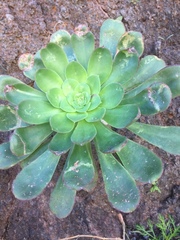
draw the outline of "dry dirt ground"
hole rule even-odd
[[[176,64],[180,64],[180,0],[174,0],[77,0],[0,0],[0,74],[8,74],[26,81],[21,72],[17,66],[18,57],[23,53],[28,52],[34,53],[48,42],[50,36],[54,31],[62,28],[68,30],[71,34],[75,27],[80,24],[86,24],[95,35],[98,42],[99,27],[106,18],[115,18],[121,15],[127,30],[135,30],[139,31],[144,35],[145,47],[145,55],[150,54],[154,54],[164,59],[168,65]],[[60,220],[55,217],[50,211],[48,205],[49,195],[58,175],[58,171],[45,191],[36,199],[29,201],[20,201],[15,199],[11,191],[11,186],[12,182],[19,170],[19,167],[13,167],[12,169],[0,171],[0,240],[54,240],[79,234],[85,234],[98,235],[109,238],[122,236],[122,228],[117,216],[117,211],[111,208],[104,191],[104,187],[100,176],[98,185],[93,193],[79,192],[76,201],[73,211],[66,219]],[[132,213],[127,214],[123,214],[123,216],[130,239],[141,239],[129,233],[137,223],[146,225],[148,219],[155,221],[159,212],[166,217],[170,213],[177,222],[180,221],[180,207],[178,201],[180,194],[179,170],[180,157],[168,154],[163,151],[149,145],[149,147],[163,159],[164,165],[164,173],[158,183],[161,193],[156,192],[152,193],[150,191],[151,185],[147,184],[143,186],[139,186],[141,193],[141,201],[138,208]],[[180,98],[175,98],[168,110],[162,114],[147,118],[141,118],[142,121],[154,124],[167,125],[180,125]],[[0,142],[7,141],[7,134],[0,134]]]

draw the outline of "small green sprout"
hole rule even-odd
[[[138,233],[144,237],[148,237],[149,240],[172,240],[179,239],[180,231],[180,226],[176,225],[174,219],[169,215],[167,220],[161,215],[159,215],[158,220],[159,221],[155,224],[153,224],[153,222],[149,220],[148,223],[148,228],[147,230],[144,226],[138,225],[136,227],[136,231],[133,232]]]
[[[126,31],[120,17],[115,20],[109,18],[101,25],[99,47],[95,49],[95,41],[94,36],[87,28],[81,25],[72,36],[66,30],[59,30],[52,35],[47,46],[39,50],[33,57],[28,54],[20,58],[19,65],[23,70],[24,75],[33,81],[30,86],[13,77],[5,75],[0,76],[0,99],[6,102],[0,106],[0,131],[11,131],[10,140],[0,145],[0,169],[7,169],[19,163],[22,169],[14,181],[12,189],[16,198],[23,200],[32,199],[40,195],[50,181],[63,154],[67,153],[67,158],[56,185],[50,196],[50,208],[57,217],[63,218],[69,215],[73,208],[77,190],[93,191],[97,182],[97,165],[92,150],[97,153],[108,199],[112,206],[116,209],[123,212],[131,212],[137,208],[140,198],[140,194],[136,182],[147,183],[154,183],[162,175],[163,167],[161,159],[147,148],[135,142],[120,134],[120,130],[126,128],[148,142],[172,154],[180,154],[180,127],[174,126],[159,126],[140,123],[140,115],[152,115],[166,110],[169,106],[172,99],[180,95],[180,66],[167,66],[163,60],[153,55],[142,57],[144,46],[142,34],[135,31]]]
[[[157,180],[156,182],[152,183],[152,187],[150,188],[150,192],[155,192],[156,191],[160,193],[161,193],[161,191],[158,186],[157,184]]]

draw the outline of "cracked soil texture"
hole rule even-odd
[[[121,15],[127,30],[134,30],[139,31],[144,35],[145,49],[144,55],[153,54],[164,59],[167,65],[180,64],[180,0],[172,0],[88,0],[0,0],[0,74],[12,75],[25,81],[28,81],[22,74],[17,65],[18,57],[23,53],[29,52],[34,53],[48,43],[51,34],[58,29],[65,29],[72,33],[75,27],[81,24],[86,24],[95,35],[97,44],[99,36],[99,29],[103,21],[108,18],[115,18]],[[81,234],[99,235],[107,238],[122,237],[122,227],[118,219],[116,210],[112,209],[108,201],[105,193],[101,175],[99,170],[100,175],[98,185],[92,193],[88,193],[81,191],[78,193],[73,211],[67,218],[61,220],[56,218],[50,211],[48,206],[49,196],[58,176],[58,168],[53,179],[44,192],[36,199],[29,201],[22,201],[15,199],[11,191],[12,182],[20,168],[17,166],[7,170],[0,171],[0,240],[57,240],[61,238]],[[129,239],[141,239],[129,232],[134,228],[136,224],[143,224],[146,226],[148,218],[156,222],[159,212],[166,218],[170,213],[178,224],[180,220],[180,182],[179,178],[180,172],[180,157],[169,154],[149,144],[143,143],[152,149],[156,154],[162,158],[164,165],[164,172],[158,183],[161,193],[156,192],[150,193],[151,184],[139,185],[141,193],[141,200],[139,206],[134,212],[127,214],[122,214],[129,234]],[[180,125],[180,98],[176,98],[172,102],[171,106],[163,113],[149,117],[142,117],[140,121],[148,123],[163,125],[171,125],[176,126]],[[5,133],[0,133],[0,142],[6,141],[9,136]],[[129,138],[140,141],[137,137],[127,132]]]

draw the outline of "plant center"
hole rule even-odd
[[[74,96],[74,103],[79,107],[84,107],[86,105],[87,101],[85,94],[86,93],[76,93]]]

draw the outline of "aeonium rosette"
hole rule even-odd
[[[78,34],[71,35],[63,30],[58,31],[51,36],[50,42],[47,46],[36,53],[32,62],[32,55],[25,55],[19,61],[19,66],[23,68],[25,76],[34,81],[34,87],[25,84],[16,78],[5,76],[0,76],[0,97],[9,103],[0,106],[1,115],[0,120],[0,131],[13,131],[9,141],[0,145],[0,168],[5,169],[20,163],[22,169],[13,183],[13,193],[17,198],[26,200],[31,199],[39,195],[51,180],[62,154],[68,153],[67,159],[56,185],[51,194],[50,203],[51,210],[60,218],[66,217],[71,211],[75,202],[76,191],[81,190],[91,191],[95,187],[97,180],[97,171],[91,148],[94,146],[98,156],[108,198],[114,208],[124,212],[129,212],[135,209],[139,201],[139,191],[136,185],[136,180],[143,183],[156,181],[162,175],[162,162],[155,154],[145,147],[120,134],[117,129],[126,128],[151,143],[171,153],[179,154],[180,132],[179,127],[166,127],[149,125],[137,122],[141,114],[149,115],[164,111],[169,105],[172,98],[180,95],[180,66],[166,67],[164,61],[152,55],[141,58],[144,49],[142,35],[138,32],[132,31],[126,32],[123,24],[119,18],[115,20],[109,19],[104,22],[100,31],[100,47],[95,49],[94,36],[83,27],[81,32],[78,28]]]

